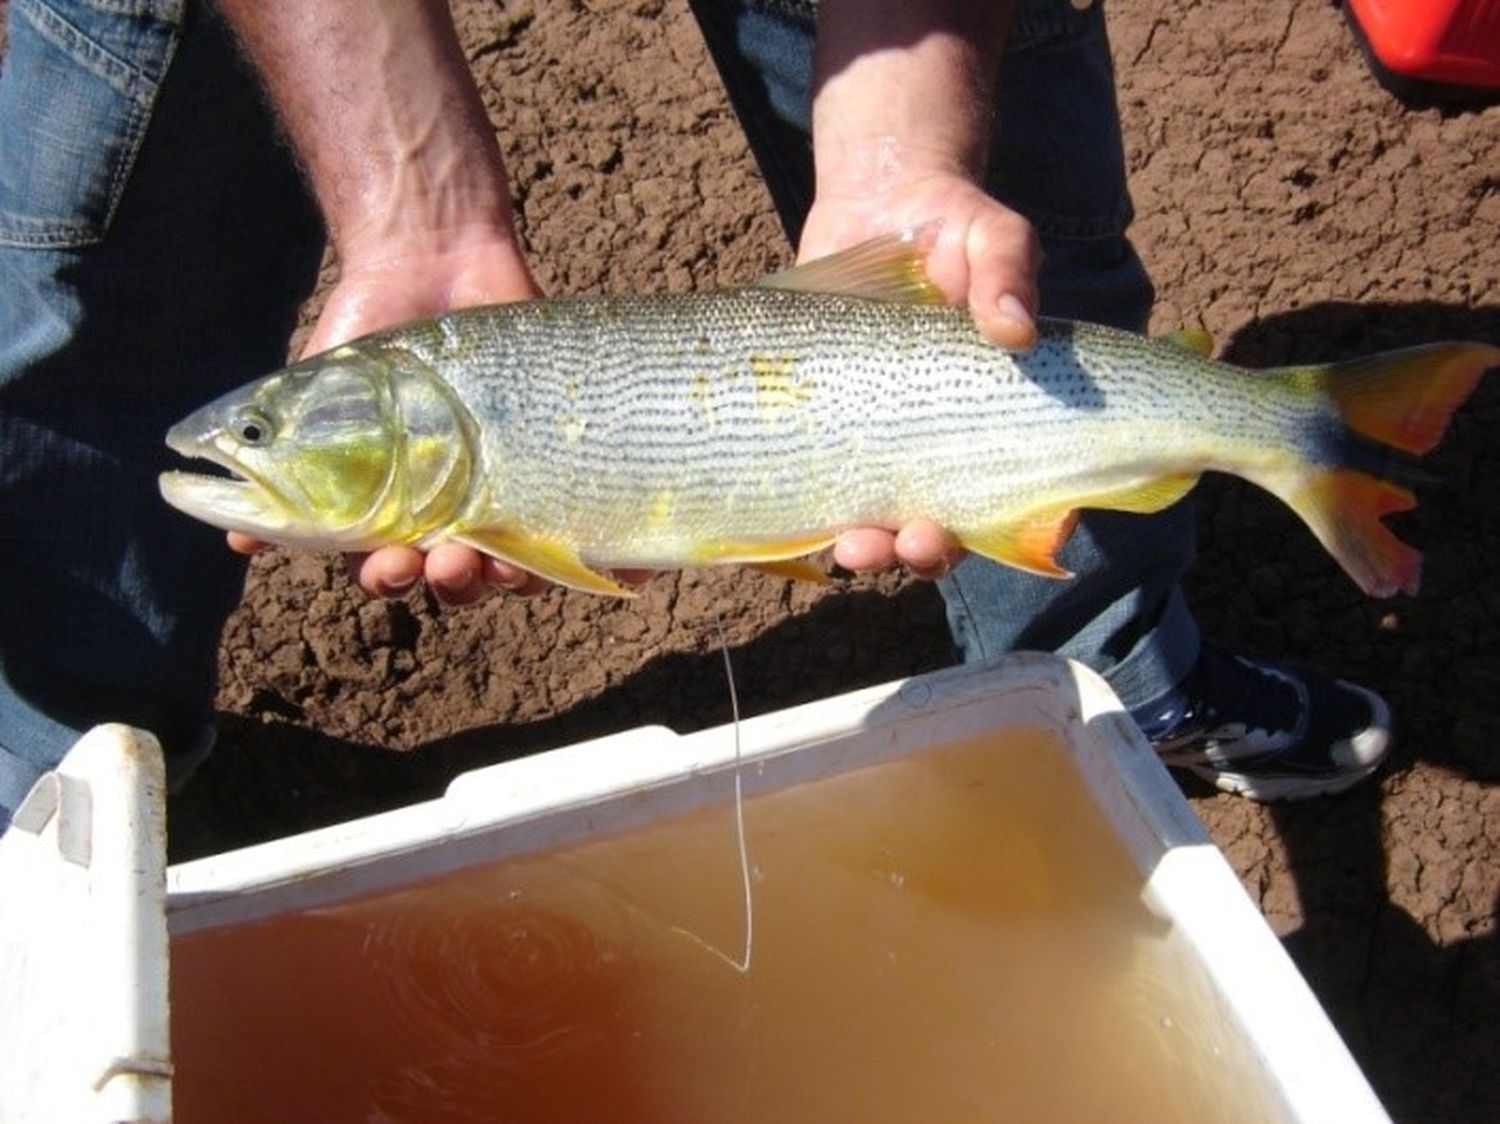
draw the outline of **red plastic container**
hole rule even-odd
[[[1397,78],[1440,86],[1477,88],[1477,92],[1500,93],[1500,0],[1346,0],[1349,17],[1366,41],[1375,64]]]

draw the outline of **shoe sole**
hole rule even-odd
[[[1254,777],[1243,774],[1228,773],[1201,766],[1184,766],[1194,774],[1221,791],[1263,803],[1300,801],[1341,794],[1366,780],[1380,767],[1378,761],[1353,773],[1345,773],[1327,780],[1313,780],[1303,777]]]

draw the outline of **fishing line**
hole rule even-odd
[[[744,811],[742,767],[743,763],[740,730],[741,721],[736,686],[729,649],[721,616],[716,609],[714,623],[728,683],[731,709],[734,753],[733,782],[736,834],[742,884],[745,925],[742,956],[737,960],[692,932],[679,926],[671,926],[673,930],[693,941],[742,975],[748,975],[752,964],[754,943],[754,904]]]
[[[726,674],[731,707],[734,755],[733,783],[737,842],[744,896],[744,912],[745,922],[743,956],[739,962],[730,962],[742,974],[748,974],[752,963],[754,931],[754,908],[744,811],[740,715],[736,686],[729,649],[721,615],[715,610],[715,625]]]

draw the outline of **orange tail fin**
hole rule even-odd
[[[1483,344],[1450,342],[1425,345],[1310,369],[1335,404],[1349,429],[1367,438],[1419,456],[1432,450],[1440,441],[1454,412],[1470,395],[1487,369],[1500,367],[1500,348]]]
[[[1437,343],[1319,367],[1284,369],[1280,374],[1330,398],[1348,429],[1367,441],[1418,456],[1437,446],[1455,412],[1471,394],[1486,371],[1500,366],[1500,348],[1479,343]],[[1404,487],[1360,470],[1361,457],[1353,456],[1344,465],[1310,466],[1303,472],[1284,476],[1273,489],[1307,522],[1321,542],[1366,593],[1382,597],[1418,591],[1421,554],[1397,538],[1383,523],[1383,517],[1415,507],[1415,496]]]
[[[1420,584],[1421,554],[1398,538],[1381,522],[1384,516],[1413,508],[1416,501],[1411,491],[1351,469],[1336,469],[1319,473],[1283,495],[1333,557],[1368,595],[1385,598],[1400,592],[1415,594]]]

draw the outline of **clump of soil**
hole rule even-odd
[[[1500,1120],[1500,975],[1495,914],[1500,875],[1500,712],[1500,386],[1493,379],[1463,411],[1430,467],[1444,480],[1398,528],[1428,556],[1422,596],[1381,603],[1362,598],[1288,511],[1237,480],[1202,488],[1200,560],[1189,582],[1208,633],[1247,653],[1312,662],[1379,689],[1394,705],[1400,742],[1392,767],[1377,781],[1345,797],[1271,809],[1190,788],[1192,803],[1289,949],[1397,1120]],[[339,561],[272,553],[261,558],[223,640],[220,751],[171,806],[173,857],[196,855],[426,797],[461,769],[653,721],[688,730],[729,720],[716,628],[722,620],[746,713],[761,712],[944,665],[951,658],[939,600],[929,587],[893,575],[806,589],[741,571],[658,576],[632,604],[558,591],[528,602],[500,597],[464,611],[441,611],[419,591],[404,601],[373,604],[351,589]],[[1231,0],[1119,5],[1112,22],[1137,214],[1135,239],[1158,284],[1157,330],[1204,324],[1228,358],[1254,367],[1309,362],[1441,338],[1500,339],[1500,108],[1459,113],[1405,108],[1374,84],[1335,6],[1268,0],[1252,16]],[[528,4],[461,1],[454,6],[515,180],[524,236],[549,292],[678,291],[750,279],[791,257],[690,17],[660,0]]]

